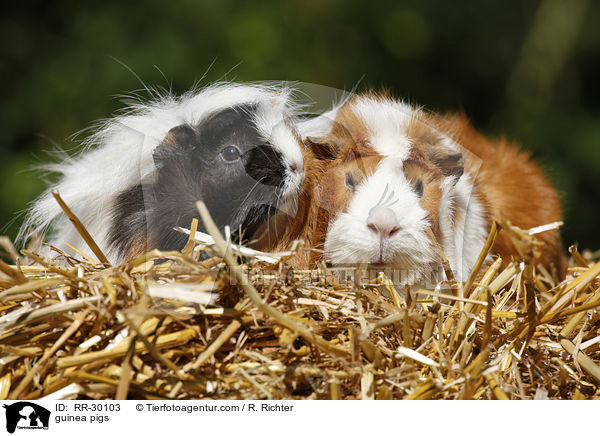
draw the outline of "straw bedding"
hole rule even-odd
[[[286,258],[307,247],[294,246],[290,252],[269,255],[229,245],[228,250],[204,210],[200,207],[210,237],[198,233],[193,222],[187,246],[180,252],[154,252],[113,267],[77,253],[75,257],[56,250],[56,259],[41,257],[28,250],[17,253],[6,238],[0,240],[4,261],[0,261],[0,399],[134,399],[525,399],[542,398],[573,399],[596,398],[600,393],[600,319],[597,309],[600,304],[600,265],[597,253],[580,253],[572,247],[568,277],[560,284],[547,265],[533,266],[538,245],[533,232],[524,231],[504,222],[495,225],[473,274],[466,283],[456,283],[448,270],[448,281],[433,289],[396,289],[385,273],[361,282],[361,269],[341,272],[322,263],[312,271],[295,271],[286,266]],[[498,232],[508,232],[523,258],[505,262],[482,262]]]

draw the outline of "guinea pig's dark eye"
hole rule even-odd
[[[345,183],[347,187],[353,191],[355,191],[356,187],[356,184],[354,179],[351,173],[349,172],[348,171],[345,175]]]
[[[417,180],[413,182],[413,187],[415,191],[416,194],[420,197],[422,197],[424,189],[424,185],[422,180],[421,179],[417,179]]]
[[[222,150],[221,154],[224,160],[230,162],[234,161],[240,158],[241,157],[241,153],[239,149],[237,147],[233,146],[227,146]]]

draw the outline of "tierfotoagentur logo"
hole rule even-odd
[[[16,429],[25,429],[29,430],[42,429],[46,430],[48,429],[51,412],[45,408],[35,403],[25,401],[21,401],[8,405],[2,405],[5,409],[6,423],[6,429],[10,434],[14,433]]]

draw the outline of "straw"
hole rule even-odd
[[[184,252],[155,250],[111,268],[79,253],[63,265],[29,249],[16,256],[9,241],[1,240],[0,249],[6,252],[0,265],[0,399],[272,399],[531,399],[535,398],[566,399],[598,398],[600,390],[600,280],[600,254],[570,249],[569,276],[560,283],[550,273],[552,265],[535,265],[531,254],[539,245],[536,235],[504,221],[492,228],[488,241],[466,283],[459,283],[450,271],[441,286],[406,287],[383,274],[368,282],[342,280],[344,270],[320,263],[312,270],[289,269],[287,261],[301,245],[296,243],[283,253],[264,253],[248,247],[228,245],[213,224],[204,205],[198,206],[207,234],[202,235],[193,222]],[[490,250],[499,231],[505,233],[522,254],[514,259],[494,259]],[[552,223],[533,229],[533,233],[558,226]],[[452,289],[452,294],[440,293],[439,288]]]

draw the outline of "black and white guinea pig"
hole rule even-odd
[[[119,262],[156,247],[163,250],[182,249],[187,238],[172,229],[176,226],[189,227],[192,219],[198,216],[195,204],[199,200],[204,201],[219,227],[230,226],[235,238],[247,242],[269,227],[268,223],[280,206],[295,200],[304,178],[302,144],[295,129],[297,110],[291,99],[291,90],[285,85],[219,83],[181,96],[164,96],[154,101],[135,103],[122,114],[102,123],[98,131],[86,140],[84,151],[77,156],[52,165],[48,169],[61,175],[59,182],[49,188],[33,205],[21,230],[21,237],[26,237],[34,232],[50,232],[49,242],[62,249],[66,242],[80,248],[87,248],[76,230],[62,212],[50,192],[56,190],[81,220],[110,261]]]
[[[538,166],[516,147],[503,140],[491,141],[476,132],[463,117],[430,114],[385,95],[367,94],[354,97],[335,111],[334,120],[329,122],[329,132],[319,138],[307,138],[308,143],[318,143],[335,158],[326,165],[312,194],[312,225],[304,232],[313,245],[324,250],[321,258],[311,258],[311,263],[321,259],[336,264],[368,264],[373,268],[392,271],[394,281],[403,284],[435,284],[443,279],[440,250],[444,253],[458,280],[466,280],[482,249],[493,221],[505,216],[514,224],[526,229],[561,220],[559,196]],[[558,231],[552,230],[537,235],[545,242],[539,261],[556,267],[559,276],[564,276],[565,262]],[[505,234],[501,233],[491,252],[507,261],[518,253]]]

